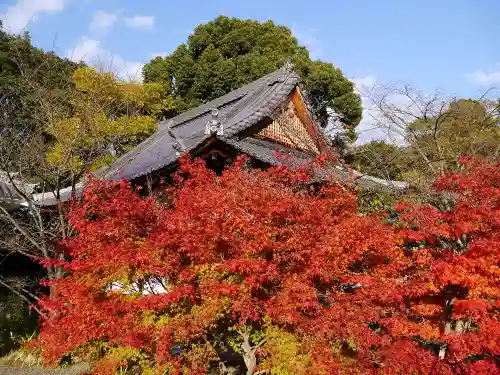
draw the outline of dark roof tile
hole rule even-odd
[[[198,146],[210,136],[205,134],[205,126],[211,118],[210,110],[216,107],[219,112],[218,118],[224,129],[224,135],[220,138],[224,140],[242,131],[256,123],[276,108],[280,103],[284,101],[299,81],[298,75],[292,72],[281,69],[265,76],[230,93],[186,112],[166,122],[160,122],[155,133],[135,148],[118,159],[105,171],[99,174],[98,177],[115,180],[123,178],[128,179],[133,179],[171,164],[177,160],[179,153],[174,147],[175,140],[171,135],[172,133],[183,142],[186,151],[190,151]]]
[[[285,165],[292,168],[307,164],[315,156],[304,151],[294,150],[282,145],[256,137],[239,137],[244,131],[264,118],[271,115],[287,98],[299,81],[299,75],[285,69],[280,69],[221,97],[185,112],[170,120],[160,122],[156,132],[132,150],[122,156],[110,166],[94,173],[95,177],[109,180],[134,179],[175,163],[182,151],[174,147],[177,139],[182,141],[186,152],[192,151],[211,136],[204,133],[207,123],[212,120],[211,109],[218,109],[218,119],[224,128],[223,135],[217,138],[245,154],[271,165]],[[365,186],[381,186],[403,188],[404,182],[383,181],[354,171],[350,173],[339,166],[329,166],[318,171],[318,179],[326,179],[335,178],[342,181],[349,181],[353,175],[355,183]],[[52,205],[56,202],[53,197],[38,194],[34,199],[41,205]],[[71,189],[67,188],[61,193],[61,202],[72,197]],[[82,182],[77,186],[76,195],[80,195],[85,184]],[[279,152],[284,158],[277,155]]]
[[[13,186],[7,183],[0,181],[0,201],[11,200],[19,200],[23,198],[18,194],[18,193]]]
[[[290,168],[297,168],[306,166],[317,156],[304,151],[295,150],[279,144],[259,138],[252,137],[248,137],[240,140],[230,139],[224,141],[247,155],[271,165],[283,165]],[[402,181],[390,181],[381,179],[366,175],[354,170],[349,171],[345,168],[338,165],[326,165],[316,170],[318,180],[333,180],[341,182],[353,181],[356,185],[368,188],[389,188],[399,190],[403,190],[409,188],[409,183]]]

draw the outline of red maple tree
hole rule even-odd
[[[500,175],[499,166],[465,158],[463,172],[444,176],[436,182],[436,190],[448,193],[449,209],[442,212],[431,206],[400,203],[393,215],[358,215],[355,191],[334,183],[311,190],[308,170],[290,171],[280,167],[264,171],[244,169],[244,159],[240,159],[220,176],[207,169],[202,161],[182,161],[175,184],[166,194],[143,197],[127,183],[115,184],[97,181],[87,190],[82,204],[74,208],[70,218],[78,234],[62,245],[72,260],[64,265],[68,275],[51,283],[51,295],[40,302],[50,317],[44,322],[39,339],[46,363],[57,364],[64,355],[96,357],[95,374],[113,374],[117,369],[144,374],[223,374],[233,370],[248,374],[498,374],[500,349],[500,256]]]

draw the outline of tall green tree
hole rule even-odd
[[[67,59],[63,59],[52,52],[46,52],[32,45],[30,37],[27,33],[21,36],[8,34],[3,30],[0,22],[0,107],[4,115],[9,114],[9,127],[25,133],[29,133],[39,129],[42,123],[51,120],[46,116],[68,114],[70,93],[72,89],[71,81],[73,72],[79,65]]]
[[[158,57],[145,65],[143,73],[146,82],[162,82],[167,85],[172,95],[179,97],[190,107],[214,99],[281,67],[288,61],[293,62],[295,68],[302,77],[302,83],[315,114],[326,125],[327,118],[334,114],[336,120],[352,130],[360,121],[362,113],[361,99],[354,91],[354,84],[343,75],[341,70],[326,62],[311,60],[307,49],[299,44],[289,28],[277,25],[273,21],[261,22],[253,20],[244,20],[220,16],[209,22],[196,27],[192,35],[171,54],[164,58]],[[327,114],[328,109],[332,110]]]
[[[464,154],[494,160],[500,160],[500,103],[467,99],[461,99],[452,102],[442,111],[434,116],[420,118],[408,126],[407,132],[410,147],[416,155],[418,149],[424,153],[431,164],[424,166],[428,173],[435,171],[444,172],[456,165],[460,156]]]
[[[435,106],[436,110],[417,114],[412,120],[400,125],[405,141],[405,145],[396,145],[382,141],[373,141],[353,148],[346,157],[346,161],[362,172],[382,178],[418,180],[422,182],[430,180],[437,174],[453,171],[457,166],[460,155],[468,155],[478,157],[492,161],[500,161],[500,103],[493,101],[465,99],[456,99],[447,103],[443,102],[437,106],[431,102],[414,102],[416,106],[422,108]],[[393,107],[383,114],[392,120],[397,117],[402,118],[406,114]]]
[[[408,164],[405,155],[406,149],[383,141],[373,141],[368,143],[355,147],[346,155],[345,159],[347,163],[351,165],[356,169],[364,173],[380,178],[392,180],[396,180],[401,179],[401,173],[408,171]]]
[[[500,161],[500,97],[495,97],[495,90],[489,90],[479,99],[456,98],[447,96],[440,93],[428,94],[408,85],[385,86],[377,85],[365,93],[374,112],[373,125],[406,145],[402,149],[405,161],[402,165],[401,178],[412,182],[428,191],[429,184],[437,175],[452,171],[459,166],[458,160],[461,155],[466,155],[484,158],[491,161]],[[378,158],[384,152],[383,148],[378,148]]]

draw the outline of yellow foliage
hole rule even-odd
[[[172,318],[167,315],[163,315],[158,318],[155,323],[155,327],[160,328],[167,325],[171,323]]]
[[[54,147],[49,150],[46,155],[47,162],[52,165],[59,166],[64,166],[68,170],[75,171],[83,168],[84,163],[81,159],[74,155],[68,154],[62,143],[57,143]]]
[[[98,73],[95,69],[88,67],[78,67],[73,74],[73,80],[76,90],[76,94],[75,103],[77,108],[83,108],[88,105],[92,105],[95,110],[104,110],[120,99],[120,88],[118,83],[112,73]]]
[[[58,121],[46,131],[53,136],[57,142],[47,153],[47,162],[52,165],[63,166],[69,170],[75,171],[80,169],[85,165],[90,165],[90,169],[94,170],[109,164],[116,158],[109,154],[99,154],[109,142],[109,138],[117,139],[120,144],[140,141],[147,136],[153,133],[156,129],[156,122],[154,118],[150,116],[124,116],[113,119],[106,118],[104,115],[98,115],[84,122],[81,118],[75,117]],[[85,161],[79,159],[76,155],[86,151],[95,156],[93,160]]]
[[[152,115],[158,115],[164,109],[172,109],[174,105],[172,99],[168,94],[167,90],[161,83],[155,83],[135,84],[129,83],[121,85],[121,93],[122,91],[124,101],[130,103],[148,113]]]
[[[156,122],[154,118],[150,116],[135,116],[131,117],[127,116],[122,116],[113,121],[109,121],[109,127],[107,135],[120,135],[126,137],[132,137],[125,140],[129,141],[132,140],[136,140],[138,135],[148,135],[156,131]]]
[[[116,157],[111,155],[104,155],[94,160],[91,166],[90,167],[90,172],[94,172],[106,166],[111,164],[115,159],[116,161]]]
[[[153,133],[156,129],[157,117],[165,110],[172,110],[175,106],[175,100],[168,95],[168,91],[162,84],[154,83],[141,84],[123,83],[119,81],[110,73],[100,73],[89,67],[78,67],[73,74],[73,81],[75,89],[71,101],[73,109],[73,116],[69,118],[60,118],[53,122],[46,130],[55,140],[55,144],[47,151],[46,158],[48,163],[68,171],[80,171],[84,168],[95,170],[111,163],[116,157],[110,152],[113,148],[119,152],[125,152],[133,145]]]
[[[108,355],[121,360],[125,360],[140,359],[144,358],[144,354],[142,354],[140,350],[136,348],[120,346],[121,347],[113,347],[108,349]]]
[[[217,353],[213,350],[211,346],[206,343],[201,343],[199,344],[192,344],[181,353],[182,358],[187,365],[182,370],[182,375],[187,375],[203,371],[208,367],[211,361],[215,361],[219,360]]]
[[[151,374],[151,370],[154,369],[148,355],[135,348],[122,346],[116,347],[106,346],[108,347],[104,348],[106,352],[103,358],[97,363],[97,367],[108,368],[114,369],[116,374],[129,374],[131,365],[132,365],[137,373],[147,374]]]
[[[309,354],[301,350],[301,343],[299,337],[282,330],[276,326],[269,325],[266,329],[265,334],[266,340],[265,349],[268,355],[260,367],[264,369],[271,368],[271,375],[306,375],[311,373],[312,362]]]
[[[218,268],[220,268],[218,264],[204,264],[206,265],[202,265],[197,268],[197,276],[198,276],[200,280],[221,280],[230,274],[226,270],[220,269]]]

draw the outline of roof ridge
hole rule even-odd
[[[255,123],[266,116],[279,105],[279,102],[284,100],[283,95],[288,95],[297,84],[300,77],[293,71],[282,70],[278,80],[276,79],[269,83],[265,89],[260,92],[258,97],[249,96],[248,100],[242,108],[232,114],[232,116],[226,119],[226,124],[229,122],[227,130],[225,130],[225,137],[231,137],[235,136],[242,131],[248,128],[248,123]],[[230,120],[235,119],[238,114],[246,110],[253,105],[253,112],[235,122],[230,123]],[[279,82],[278,90],[277,92],[274,85]],[[260,88],[263,86],[261,85],[255,88]],[[263,95],[264,91],[266,95]]]
[[[209,119],[210,109],[215,108],[220,111],[220,120],[224,128],[224,134],[216,138],[229,137],[252,125],[252,121],[258,121],[270,111],[271,107],[275,107],[277,102],[287,96],[297,83],[299,78],[297,74],[289,70],[279,69],[219,98],[192,109],[171,119],[159,122],[157,131],[130,151],[124,154],[111,164],[101,177],[115,179],[122,177],[133,179],[174,162],[178,157],[178,151],[174,148],[175,140],[169,133],[169,125],[172,133],[184,142],[186,151],[191,151],[212,135],[205,133],[206,123]]]
[[[259,78],[229,92],[229,93],[205,103],[203,103],[182,113],[177,116],[170,119],[173,123],[172,128],[174,128],[203,115],[210,111],[210,109],[215,107],[220,108],[240,99],[259,88],[263,82],[270,79],[275,75],[279,77],[285,74],[289,74],[291,73],[281,68]]]

